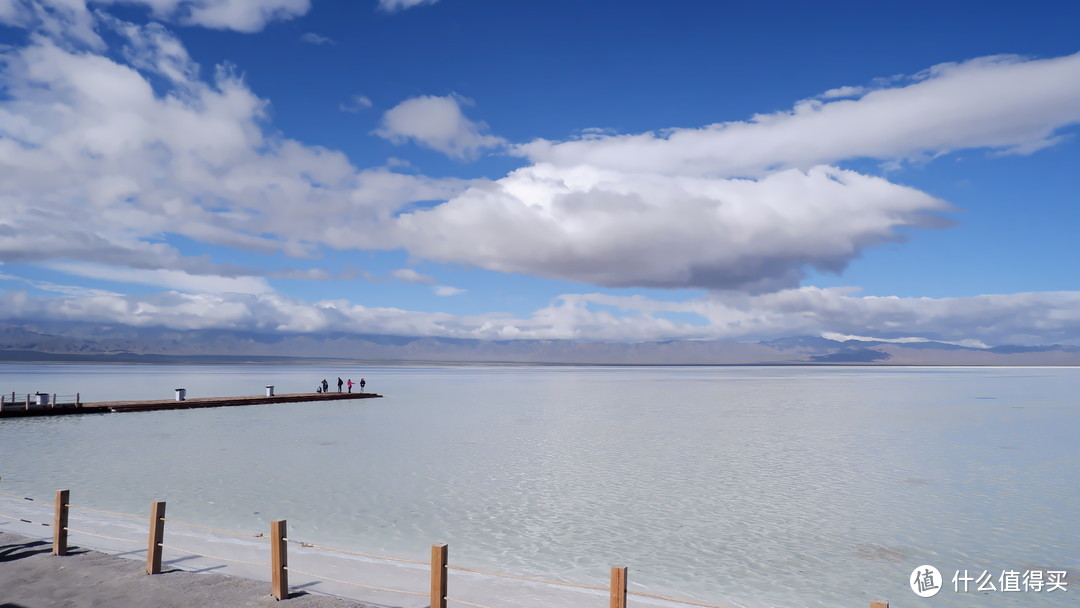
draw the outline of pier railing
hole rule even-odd
[[[77,408],[81,406],[80,393],[70,395],[51,393],[28,393],[24,396],[12,392],[8,394],[0,394],[0,412],[7,408],[20,409],[27,411],[34,410],[72,408]]]
[[[429,608],[447,608],[450,604],[484,608],[493,607],[448,595],[449,581],[453,572],[588,591],[598,596],[608,595],[609,608],[627,608],[628,601],[636,597],[657,600],[676,606],[691,606],[705,608],[725,608],[718,605],[630,590],[628,586],[628,568],[623,565],[610,567],[610,583],[606,586],[579,584],[486,571],[450,564],[449,547],[444,543],[431,545],[430,560],[425,561],[400,558],[325,546],[289,537],[286,520],[272,520],[267,534],[235,531],[166,518],[166,502],[152,502],[148,515],[138,515],[85,507],[71,503],[69,490],[58,490],[53,500],[30,498],[4,492],[0,494],[13,499],[53,505],[51,521],[35,521],[19,515],[0,513],[0,518],[51,528],[53,535],[52,555],[67,556],[69,533],[146,546],[146,573],[162,574],[163,550],[215,561],[269,569],[270,594],[278,600],[288,599],[290,595],[290,573],[304,578],[330,582],[381,593],[423,597],[430,601]],[[289,564],[290,546],[294,557],[303,557],[306,551],[315,550],[375,560],[399,563],[427,569],[430,586],[425,589],[405,589],[372,585],[297,569]],[[213,555],[172,544],[184,542],[166,536],[166,530],[175,527],[202,530],[216,534],[246,537],[257,543],[264,559],[255,561]],[[114,536],[72,527],[68,524],[72,509],[109,516],[145,520],[147,528],[146,537],[137,539]],[[870,602],[870,608],[889,608],[888,602],[877,600]]]

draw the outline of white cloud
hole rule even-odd
[[[923,337],[910,336],[897,338],[884,338],[868,336],[850,335],[831,332],[823,332],[821,337],[837,341],[845,341],[880,342],[900,344],[913,344],[933,342],[939,342],[963,347],[985,349],[990,347],[988,345],[978,340],[964,340],[953,342],[942,340],[933,340]]]
[[[1080,54],[1048,59],[1026,60],[1011,56],[994,56],[935,66],[900,86],[872,90],[856,100],[803,101],[790,111],[756,116],[750,121],[720,123],[696,129],[674,129],[666,132],[611,136],[562,142],[539,140],[515,147],[517,153],[534,161],[569,167],[584,165],[614,170],[675,175],[752,176],[787,167],[803,168],[855,158],[901,159],[926,154],[936,155],[967,148],[988,148],[1028,153],[1058,141],[1054,136],[1060,128],[1080,122]]]
[[[54,293],[58,293],[70,296],[83,297],[91,297],[104,296],[117,297],[123,295],[116,292],[94,288],[59,284],[47,281],[33,280],[18,276],[0,273],[0,281],[16,281],[28,284],[39,290]]]
[[[66,34],[50,36],[45,24],[24,48],[4,48],[0,71],[6,94],[0,102],[0,164],[7,168],[0,186],[0,261],[76,260],[108,266],[255,281],[257,273],[183,255],[162,239],[173,233],[206,244],[316,258],[325,249],[406,249],[410,255],[490,269],[615,286],[739,288],[753,293],[797,285],[807,267],[836,272],[868,247],[899,238],[898,229],[932,225],[932,215],[948,206],[925,193],[851,171],[816,164],[861,157],[894,158],[974,147],[1026,152],[1057,141],[1060,128],[1080,121],[1080,55],[1034,61],[997,57],[935,67],[919,77],[851,99],[802,102],[792,111],[701,128],[623,136],[587,129],[577,141],[529,143],[516,148],[535,162],[496,181],[436,179],[378,168],[358,170],[343,153],[281,137],[265,125],[267,105],[233,71],[219,66],[206,82],[178,39],[159,24],[140,26],[105,17],[82,28],[109,27],[126,40],[126,51],[107,56],[70,48]],[[386,113],[378,134],[395,142],[412,141],[461,159],[507,143],[462,113],[463,97],[410,98]],[[0,10],[0,18],[19,24],[34,18],[24,2]],[[170,15],[212,4],[160,0],[153,5]],[[435,202],[428,208],[401,213],[419,201]],[[72,0],[74,20],[86,6]],[[195,278],[184,289],[200,289]]]
[[[99,50],[104,47],[104,43],[98,35],[94,16],[88,5],[108,6],[118,4],[147,6],[156,18],[216,29],[226,29],[249,33],[260,31],[270,22],[288,20],[307,13],[310,9],[310,0],[89,0],[1,0],[0,5],[0,23],[28,29],[37,29],[56,39],[66,39],[78,42]]]
[[[106,45],[96,31],[94,18],[87,7],[86,0],[0,0],[0,24],[26,29],[38,31],[62,43],[83,46],[96,50],[102,50]]]
[[[21,291],[0,291],[0,319],[68,320],[119,323],[140,327],[159,326],[177,329],[239,329],[272,332],[334,332],[489,339],[547,339],[602,340],[631,342],[677,339],[713,339],[751,341],[781,336],[834,334],[895,336],[897,332],[958,344],[1080,344],[1080,292],[1029,293],[953,298],[856,297],[844,289],[803,288],[756,296],[727,292],[681,302],[598,294],[566,294],[528,315],[488,314],[467,316],[367,307],[339,300],[308,303],[273,293],[182,293],[174,291],[142,296],[107,294],[65,297],[34,298]],[[699,323],[676,322],[667,317],[671,313],[694,317]]]
[[[335,41],[327,37],[311,32],[306,32],[300,38],[300,40],[307,43],[315,45],[336,45]]]
[[[864,87],[852,86],[843,86],[828,90],[818,96],[821,99],[835,99],[855,97],[863,95],[868,90]]]
[[[149,7],[155,16],[161,19],[171,20],[187,25],[197,25],[214,29],[228,29],[247,33],[260,31],[271,21],[286,21],[305,14],[310,10],[311,0],[99,0],[103,4],[142,4]]]
[[[442,297],[446,297],[458,295],[465,293],[467,290],[450,286],[443,285],[433,286],[432,290],[435,295]]]
[[[485,124],[469,120],[461,110],[462,102],[469,106],[469,101],[456,95],[443,97],[427,96],[415,97],[402,102],[384,114],[380,128],[375,131],[377,135],[398,144],[412,140],[418,144],[443,153],[450,157],[464,160],[474,158],[484,149],[500,147],[507,143],[501,138],[484,133],[487,129]]]
[[[391,275],[401,282],[415,284],[430,284],[436,282],[436,278],[419,273],[412,269],[404,268],[392,271]]]
[[[214,294],[229,293],[262,294],[273,291],[264,278],[250,276],[230,277],[211,275],[198,275],[178,270],[156,269],[137,269],[72,262],[49,263],[50,268],[72,275],[109,281],[153,286],[193,293],[207,293]]]
[[[919,191],[853,172],[825,167],[777,172],[756,181],[627,173],[584,166],[565,168],[543,164],[521,169],[495,183],[475,187],[444,204],[400,216],[397,226],[410,252],[439,262],[462,262],[490,270],[522,273],[610,286],[741,288],[755,291],[797,285],[805,266],[836,272],[868,246],[899,239],[897,228],[928,225],[932,219],[924,212],[946,210],[948,205]]]
[[[206,259],[183,256],[160,240],[162,234],[178,234],[200,242],[266,253],[282,252],[299,257],[315,256],[321,247],[349,249],[398,246],[389,229],[393,213],[416,200],[443,200],[466,188],[468,181],[399,174],[384,168],[357,170],[342,153],[266,134],[263,129],[265,101],[253,94],[239,77],[226,68],[218,68],[209,84],[198,79],[199,70],[176,38],[158,24],[139,26],[106,17],[102,22],[126,39],[125,64],[99,55],[69,50],[45,37],[35,37],[27,47],[3,49],[0,70],[7,94],[0,102],[0,163],[7,168],[0,190],[0,261],[31,262],[52,259],[68,259],[147,269],[164,268],[199,274],[254,274],[248,271],[224,271]],[[159,78],[172,86],[163,93],[156,93],[148,79]]]
[[[357,113],[361,112],[372,107],[373,105],[372,101],[366,96],[357,94],[352,96],[348,102],[339,104],[339,109],[346,112]]]
[[[465,263],[491,270],[529,274],[611,286],[736,288],[757,291],[797,286],[807,267],[836,273],[868,247],[900,238],[896,229],[946,224],[924,212],[946,211],[949,206],[924,193],[876,178],[819,164],[865,157],[892,159],[941,154],[973,146],[1025,154],[1060,140],[1060,129],[1080,122],[1080,54],[1051,59],[1031,60],[1000,56],[936,66],[898,85],[869,91],[856,100],[802,101],[790,112],[756,116],[753,120],[635,135],[605,135],[594,132],[567,142],[536,141],[513,148],[534,162],[491,184],[480,185],[439,206],[402,215],[398,222],[401,241],[412,254],[447,263]]]
[[[379,0],[378,9],[388,12],[395,12],[419,6],[435,4],[439,0]]]

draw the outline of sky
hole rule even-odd
[[[970,346],[1080,344],[1080,170],[1080,5],[1070,2],[747,3],[569,0],[0,0],[0,322],[74,321],[181,329],[228,329],[283,333],[334,332],[491,339],[558,339],[629,342],[686,339],[755,341],[798,334],[954,342]]]

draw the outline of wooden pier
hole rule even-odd
[[[173,399],[76,403],[51,403],[47,405],[33,404],[29,398],[25,403],[6,401],[0,407],[0,418],[32,416],[52,416],[118,412],[130,412],[255,405],[285,403],[346,400],[379,398],[383,396],[375,393],[329,393],[301,393],[273,395],[190,398],[181,400]]]

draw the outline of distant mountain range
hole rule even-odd
[[[602,364],[777,364],[948,365],[1080,365],[1080,346],[1062,345],[1036,346],[1001,345],[990,348],[974,348],[939,342],[840,341],[814,336],[796,336],[754,343],[685,340],[637,343],[583,342],[564,340],[523,340],[491,341],[447,338],[341,334],[272,334],[224,330],[176,330],[81,323],[46,323],[0,324],[0,361],[230,362],[329,359],[398,362]]]

